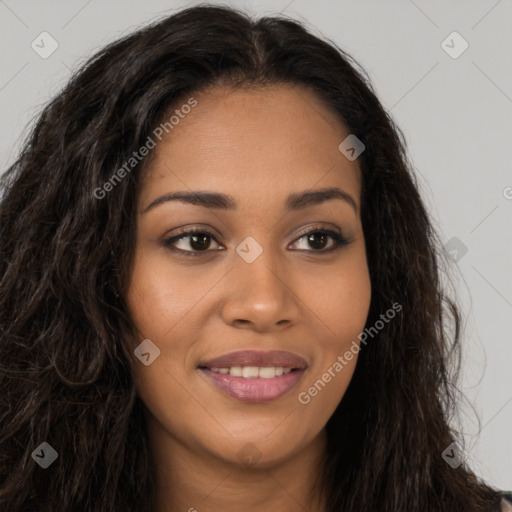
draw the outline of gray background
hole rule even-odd
[[[407,0],[383,1],[360,0],[330,1],[282,0],[226,2],[258,15],[281,13],[306,22],[318,36],[330,38],[356,58],[369,73],[380,100],[405,133],[412,162],[419,175],[419,184],[444,243],[458,250],[458,261],[452,268],[465,319],[465,359],[461,388],[468,400],[462,404],[462,422],[466,443],[466,455],[477,474],[502,489],[512,489],[512,270],[512,239],[510,226],[512,203],[511,143],[512,75],[510,67],[512,0],[446,1]],[[1,68],[0,80],[1,130],[0,159],[4,171],[15,156],[26,128],[48,99],[60,90],[74,69],[103,45],[155,18],[197,3],[172,0],[131,1],[67,0],[30,1],[0,0]],[[58,42],[58,49],[46,59],[41,58],[30,46],[44,30]],[[456,30],[470,46],[457,58],[453,58],[442,48],[442,42]],[[453,52],[462,48],[461,40],[446,40]],[[468,251],[461,258],[463,246]]]

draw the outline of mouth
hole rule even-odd
[[[267,352],[251,351],[238,351],[206,361],[199,363],[198,368],[217,389],[236,399],[250,403],[258,403],[276,400],[284,396],[297,386],[308,366],[306,362],[302,357],[286,351],[271,351]]]

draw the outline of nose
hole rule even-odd
[[[225,285],[226,295],[222,310],[223,320],[229,325],[240,328],[248,328],[260,332],[286,328],[296,323],[300,313],[300,301],[294,290],[294,281],[289,267],[285,269],[286,265],[284,261],[278,262],[278,258],[268,250],[264,250],[253,262],[249,263],[237,255],[234,259],[234,266]]]

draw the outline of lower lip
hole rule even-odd
[[[271,401],[279,399],[290,391],[298,384],[304,373],[303,369],[298,369],[277,377],[269,378],[247,378],[231,376],[230,374],[223,374],[204,368],[199,368],[216,386],[229,395],[241,401],[252,403],[258,403]]]

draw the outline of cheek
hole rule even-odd
[[[161,424],[174,428],[176,421],[175,411],[187,411],[190,406],[190,393],[184,392],[183,383],[185,379],[184,367],[187,353],[190,348],[186,336],[180,330],[188,319],[187,315],[198,301],[201,295],[199,287],[182,273],[174,271],[165,258],[146,254],[141,248],[136,256],[126,299],[130,315],[138,332],[138,339],[129,340],[132,351],[145,339],[150,339],[161,352],[150,365],[144,365],[135,356],[131,362],[132,376],[138,393],[150,414]],[[174,339],[174,343],[163,343],[170,338]]]
[[[371,285],[364,250],[359,249],[352,252],[338,265],[332,265],[327,268],[309,269],[303,273],[309,277],[301,281],[300,296],[312,313],[311,318],[317,321],[317,326],[325,334],[318,339],[325,341],[324,349],[330,350],[334,348],[340,350],[363,330],[369,310],[371,298]]]
[[[310,411],[312,420],[319,423],[326,422],[341,400],[349,384],[356,366],[358,355],[361,348],[359,337],[365,326],[371,299],[371,284],[364,252],[358,251],[336,268],[329,269],[329,275],[316,273],[310,281],[314,285],[302,292],[307,299],[306,303],[312,313],[311,317],[316,323],[316,341],[318,348],[316,362],[300,390],[299,402]]]
[[[130,315],[141,336],[155,340],[165,340],[170,333],[180,322],[191,311],[208,289],[204,281],[192,279],[189,273],[176,271],[163,255],[149,257],[141,251],[136,258],[127,295],[127,302]]]

